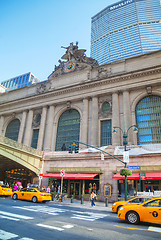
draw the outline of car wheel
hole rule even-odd
[[[121,205],[117,207],[117,214],[118,212],[122,206],[123,205]]]
[[[13,194],[12,199],[15,200],[17,199],[17,194],[15,194],[17,193]]]
[[[37,202],[37,197],[35,196],[32,198],[32,202],[35,203]]]
[[[131,211],[126,214],[126,220],[129,222],[127,223],[134,224],[138,224],[140,221],[139,215],[135,212],[133,211]]]

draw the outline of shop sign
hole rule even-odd
[[[109,184],[105,184],[104,187],[104,196],[107,197],[111,197],[111,187],[113,187]]]

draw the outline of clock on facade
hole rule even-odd
[[[70,72],[75,70],[75,68],[76,64],[74,62],[70,61],[71,62],[67,62],[65,66],[65,72]]]

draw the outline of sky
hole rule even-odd
[[[31,72],[41,81],[47,80],[48,76],[53,72],[55,64],[58,65],[58,60],[64,55],[65,51],[61,46],[67,47],[72,42],[75,44],[77,40],[78,42],[79,49],[86,49],[86,56],[90,56],[91,24],[91,17],[110,5],[119,1],[117,0],[49,0],[0,0],[0,83],[11,78],[30,72]]]

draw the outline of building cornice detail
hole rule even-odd
[[[146,70],[144,69],[140,71],[136,72],[123,73],[119,75],[115,76],[105,77],[105,76],[100,79],[93,78],[92,80],[87,82],[89,83],[82,83],[71,86],[65,87],[58,89],[54,89],[50,88],[50,90],[44,92],[44,91],[37,93],[37,90],[35,94],[28,96],[19,99],[19,102],[27,101],[30,99],[36,99],[43,98],[43,99],[47,98],[51,96],[59,96],[65,94],[67,94],[74,91],[78,91],[87,89],[94,88],[112,83],[115,83],[128,80],[137,78],[137,84],[138,82],[138,78],[145,77],[143,76],[148,76],[161,73],[161,66],[158,66],[154,68],[149,70],[147,68]],[[0,103],[1,106],[4,106],[10,104],[14,104],[15,100],[17,103],[17,99],[7,102]],[[48,81],[46,81],[45,84],[48,84]],[[130,87],[131,86],[127,87],[130,88]],[[53,103],[54,102],[50,103],[53,104]]]

